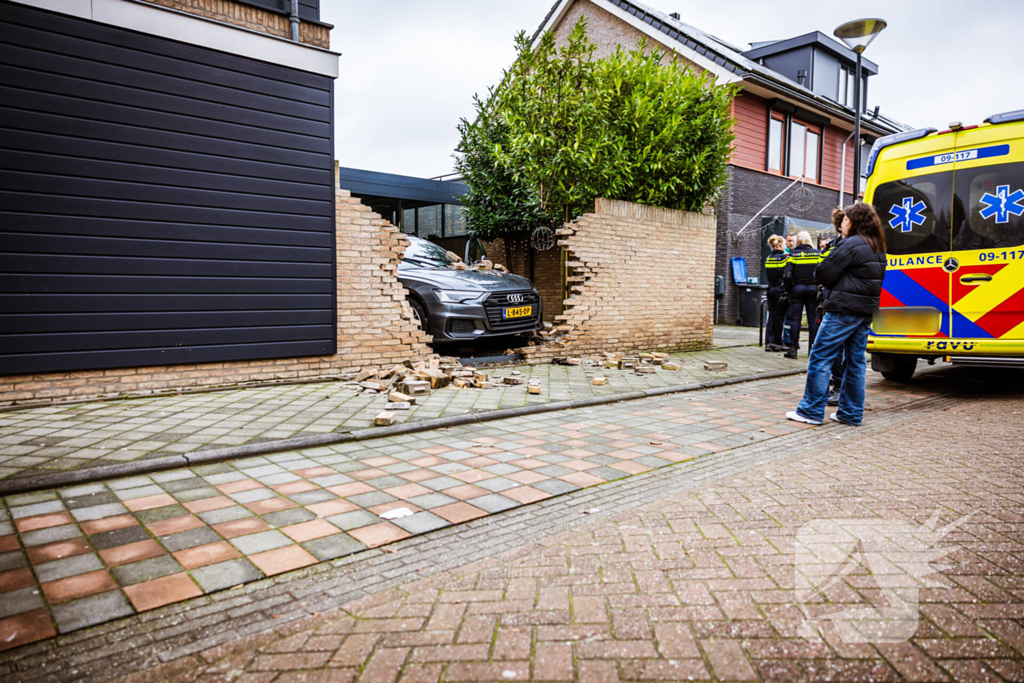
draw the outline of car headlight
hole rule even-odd
[[[439,301],[446,303],[468,303],[481,301],[487,296],[488,292],[448,290],[433,290]]]

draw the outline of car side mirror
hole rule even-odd
[[[468,265],[472,265],[486,259],[487,255],[479,238],[475,236],[471,236],[466,245],[464,262]]]

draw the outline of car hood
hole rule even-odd
[[[419,266],[403,262],[399,269],[399,277],[413,279],[446,289],[469,291],[495,291],[532,289],[533,287],[529,280],[519,275],[492,270],[459,270],[448,268],[432,268]]]

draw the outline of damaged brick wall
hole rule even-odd
[[[397,278],[398,263],[407,245],[407,239],[401,232],[344,189],[336,192],[337,324],[337,354],[325,356],[113,369],[60,373],[0,376],[0,407],[24,403],[43,403],[84,398],[141,395],[180,389],[338,378],[343,374],[366,368],[379,368],[411,360],[426,360],[431,356],[430,337],[419,329],[406,298],[406,291]]]
[[[553,336],[519,350],[530,359],[544,359],[556,356],[661,349],[700,349],[712,344],[713,290],[716,221],[713,215],[691,213],[621,201],[597,199],[594,212],[582,216],[560,230],[562,248],[566,253],[569,296],[564,303],[564,314],[557,316]]]
[[[557,248],[539,252],[533,248],[530,239],[530,232],[482,242],[491,261],[507,266],[510,272],[530,279],[541,296],[544,322],[552,322],[555,316],[561,313],[562,284],[561,265],[561,252]]]

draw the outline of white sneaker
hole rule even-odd
[[[857,426],[843,420],[838,417],[838,413],[831,413],[830,416],[830,420],[835,422],[849,426]]]
[[[786,413],[786,418],[793,421],[814,425],[821,425],[823,422],[810,419],[799,414],[795,411],[791,411]]]

